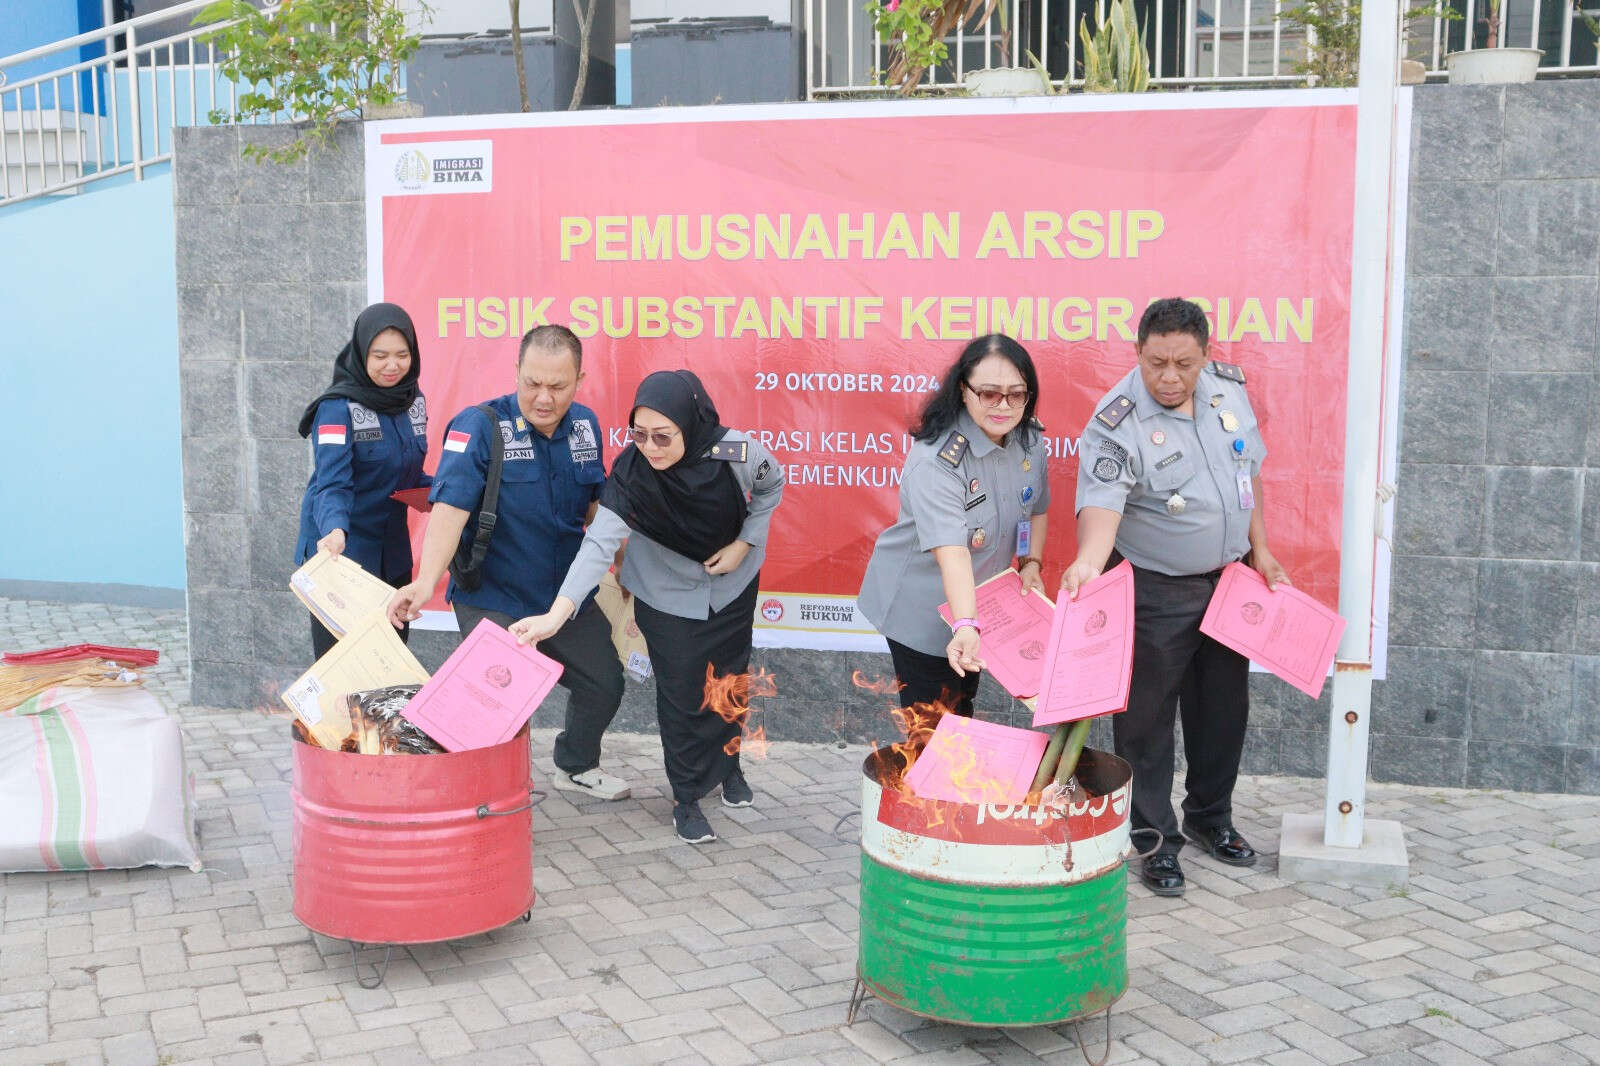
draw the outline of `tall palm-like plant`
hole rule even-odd
[[[1096,13],[1099,25],[1097,33],[1090,33],[1087,15],[1080,22],[1080,35],[1083,45],[1084,90],[1091,92],[1142,92],[1148,88],[1150,77],[1144,35],[1130,0],[1112,0],[1108,8],[1102,3]]]

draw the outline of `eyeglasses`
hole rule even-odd
[[[680,431],[676,430],[648,430],[635,427],[630,427],[627,432],[629,438],[636,446],[642,446],[648,443],[658,448],[665,448],[671,445],[674,438]]]
[[[1032,395],[1031,391],[1025,388],[1006,390],[991,388],[977,388],[966,382],[962,382],[964,386],[975,395],[983,406],[990,408],[998,408],[1003,402],[1008,406],[1014,408],[1024,408]]]

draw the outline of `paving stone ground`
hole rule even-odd
[[[743,812],[708,806],[721,840],[696,849],[673,836],[657,741],[637,734],[607,737],[607,764],[634,779],[634,798],[606,805],[554,791],[534,810],[536,904],[530,921],[454,943],[397,949],[383,988],[365,991],[352,978],[347,947],[311,934],[292,917],[289,750],[284,722],[259,710],[188,706],[183,612],[0,600],[0,649],[96,640],[159,646],[165,654],[149,685],[180,714],[198,792],[203,873],[155,869],[0,876],[0,1064],[336,1063],[611,1064],[1082,1063],[1071,1025],[998,1031],[933,1023],[870,1000],[853,1027],[843,1024],[855,967],[859,849],[849,814],[858,808],[861,749],[775,743],[766,762],[748,764],[759,805]],[[1282,812],[1320,810],[1320,780],[1256,777],[1239,782],[1239,826],[1265,854],[1257,869],[1237,871],[1185,853],[1188,895],[1167,901],[1130,887],[1128,938],[1131,987],[1112,1015],[1110,1062],[1192,1066],[1206,1063],[1555,1066],[1600,1062],[1600,798],[1379,786],[1370,791],[1370,814],[1404,824],[1412,866],[1404,892],[1289,883],[1276,877],[1277,828]],[[551,731],[533,735],[536,776],[548,777]]]

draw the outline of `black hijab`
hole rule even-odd
[[[336,355],[332,384],[306,407],[298,426],[299,436],[309,437],[318,406],[328,398],[344,398],[353,400],[380,413],[395,414],[409,409],[419,394],[420,357],[415,328],[409,315],[396,304],[378,303],[364,309],[356,320],[351,341]],[[375,385],[366,370],[367,353],[374,340],[386,329],[395,329],[404,336],[412,354],[411,368],[396,385],[385,388]]]
[[[702,562],[736,539],[748,514],[748,505],[728,462],[710,458],[708,451],[728,433],[697,376],[687,370],[652,372],[638,387],[629,418],[642,406],[670,418],[684,436],[684,456],[668,469],[657,471],[631,442],[618,457],[602,492],[600,503],[623,518],[629,528],[687,558]]]

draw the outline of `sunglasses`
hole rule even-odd
[[[629,439],[637,446],[642,446],[648,443],[658,448],[665,448],[671,445],[674,438],[680,431],[676,430],[647,430],[635,427],[630,427],[627,432]]]
[[[991,388],[977,388],[964,381],[964,386],[975,395],[983,406],[990,408],[998,408],[1003,402],[1008,406],[1014,408],[1024,408],[1032,395],[1031,391],[1025,388],[1006,390]]]

